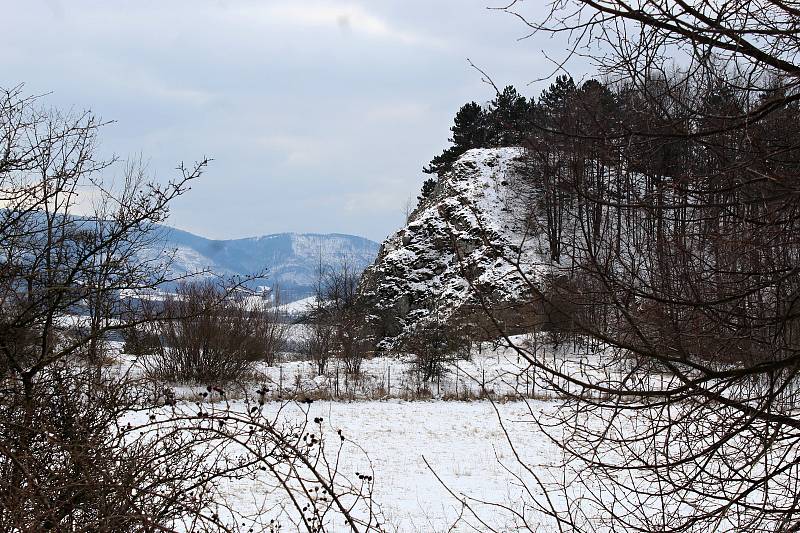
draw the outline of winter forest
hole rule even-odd
[[[485,9],[519,29],[518,50],[537,37],[560,43],[544,71],[522,72],[530,84],[506,84],[491,60],[465,66],[482,91],[450,110],[450,136],[413,163],[424,177],[393,231],[381,242],[339,233],[279,233],[244,239],[210,239],[172,228],[175,206],[192,205],[194,188],[214,173],[215,159],[201,155],[156,177],[146,158],[108,156],[102,144],[112,122],[91,112],[53,106],[49,93],[34,92],[9,68],[0,79],[0,531],[22,532],[795,532],[800,525],[800,6],[782,0],[556,0],[537,5],[516,0]],[[371,32],[390,35],[390,28],[361,14],[337,23],[346,34],[366,19]],[[270,14],[319,20],[334,2]],[[406,45],[420,41],[412,34],[392,34]],[[389,114],[388,128],[411,111]]]

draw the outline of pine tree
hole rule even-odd
[[[573,79],[566,75],[557,77],[554,83],[546,90],[541,93],[538,104],[538,118],[542,121],[542,125],[546,127],[555,129],[566,115],[569,108],[569,103],[576,93],[577,89]]]
[[[481,148],[487,146],[486,136],[487,138],[486,114],[482,107],[473,101],[461,107],[454,118],[454,124],[451,128],[452,136],[449,140],[453,145],[443,151],[440,155],[433,158],[427,167],[423,168],[424,173],[441,175],[450,170],[454,162],[466,151],[473,148]]]
[[[618,113],[619,109],[619,105],[614,95],[606,85],[595,79],[590,79],[581,86],[579,93],[579,97],[583,103],[583,107],[600,117],[607,118],[611,117]]]
[[[428,178],[423,182],[420,194],[417,198],[418,203],[422,203],[430,197],[435,189],[436,183],[436,179],[432,178]]]
[[[513,86],[506,86],[490,104],[489,119],[489,141],[492,146],[511,146],[518,145],[524,138],[528,129],[529,108],[527,99],[519,94]]]
[[[454,125],[451,129],[452,137],[448,140],[458,147],[463,147],[467,149],[485,147],[487,134],[486,127],[486,113],[480,105],[474,102],[470,102],[461,107],[454,119]]]

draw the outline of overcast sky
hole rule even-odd
[[[0,42],[0,85],[8,87],[25,82],[27,94],[52,92],[46,102],[60,108],[89,109],[104,118],[117,121],[102,132],[102,150],[124,158],[142,154],[153,176],[169,177],[177,163],[209,156],[215,159],[200,182],[174,205],[170,224],[212,238],[232,238],[288,231],[359,234],[378,241],[402,225],[404,205],[424,180],[421,167],[445,146],[454,113],[466,100],[489,101],[494,93],[467,64],[467,57],[490,73],[498,85],[513,84],[530,96],[542,87],[527,83],[550,73],[553,67],[544,55],[563,56],[564,43],[545,39],[518,41],[527,31],[520,21],[506,14],[486,10],[492,0],[253,0],[90,1],[86,0],[4,0]],[[546,2],[528,2],[529,13]]]

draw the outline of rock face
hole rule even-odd
[[[406,226],[384,241],[374,264],[367,268],[362,279],[361,290],[372,302],[384,337],[382,347],[390,349],[418,324],[432,321],[471,329],[473,336],[494,337],[498,332],[485,310],[502,323],[506,332],[524,330],[540,319],[539,306],[530,289],[544,265],[538,239],[532,237],[526,207],[518,186],[525,164],[523,151],[518,148],[471,149],[455,163],[452,171],[439,180],[432,196],[411,215]]]

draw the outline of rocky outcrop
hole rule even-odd
[[[524,199],[519,186],[525,166],[524,152],[519,148],[471,149],[457,161],[450,172],[439,180],[432,196],[411,215],[406,226],[384,241],[374,264],[366,269],[360,289],[371,301],[384,336],[383,347],[390,348],[417,324],[432,320],[469,329],[474,336],[490,337],[498,334],[485,308],[509,330],[523,330],[540,320],[539,306],[531,288],[543,265],[537,238],[531,238],[535,228],[530,227]]]

